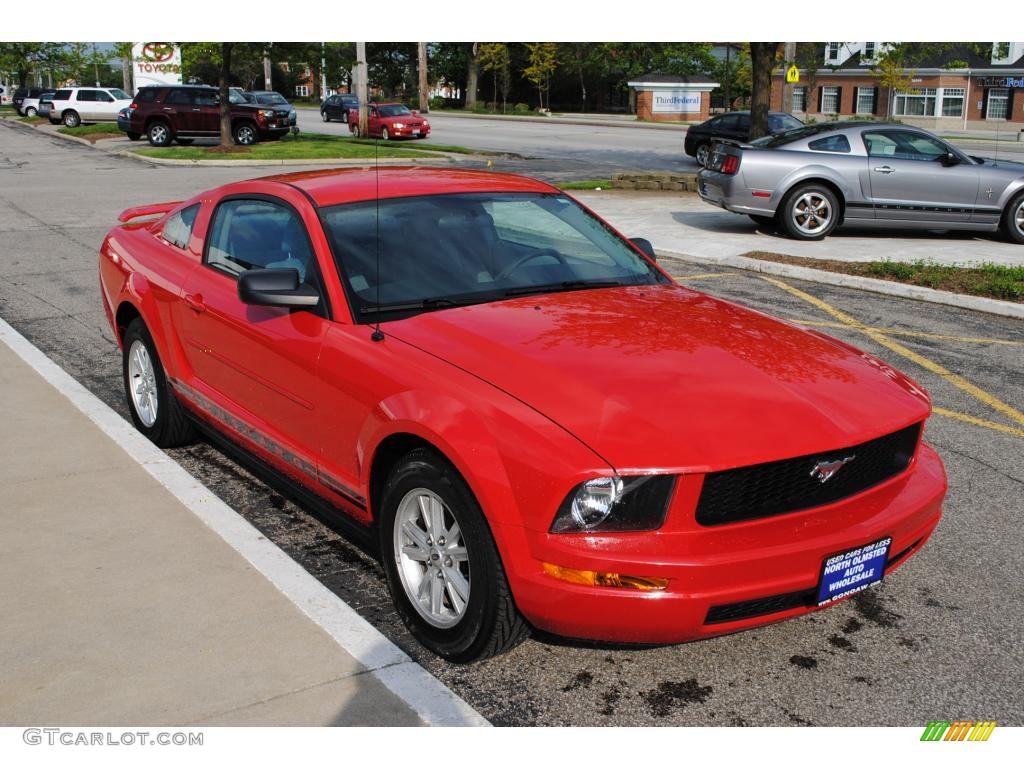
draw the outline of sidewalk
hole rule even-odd
[[[95,412],[115,422],[119,419],[97,399],[87,415],[22,359],[26,347],[36,369],[53,365],[5,324],[0,322],[0,444],[4,458],[0,472],[0,725],[422,725],[425,720],[383,680],[405,665],[427,674],[370,627],[358,628],[392,660],[369,669],[339,644],[336,631],[324,631],[290,596],[237,551],[239,546],[194,513],[136,459],[97,426]],[[76,384],[54,366],[49,377],[65,390],[75,390]],[[82,389],[76,400],[93,397]]]

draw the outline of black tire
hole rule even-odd
[[[81,123],[80,115],[74,110],[66,110],[62,116],[62,121],[65,126],[71,128],[78,127]]]
[[[761,227],[766,227],[773,228],[777,223],[776,217],[751,214],[748,214],[749,218]]]
[[[331,118],[329,116],[326,111],[321,111],[321,115],[323,123],[327,123],[331,122]]]
[[[694,153],[694,156],[699,166],[706,167],[710,156],[710,150],[711,146],[709,142],[702,142],[697,143]]]
[[[406,454],[393,469],[382,492],[378,528],[381,555],[392,598],[400,616],[412,635],[429,650],[451,662],[464,663],[500,654],[512,648],[529,635],[529,626],[517,610],[506,579],[500,556],[482,511],[467,484],[452,465],[434,451],[422,447]],[[444,505],[445,514],[458,524],[461,544],[466,548],[468,599],[454,626],[441,627],[428,622],[417,607],[413,604],[403,580],[395,545],[395,528],[400,506],[407,497],[424,490],[434,494]],[[420,579],[432,578],[436,572],[442,584],[448,585],[447,577],[440,579],[442,560],[448,571],[453,563],[443,554],[445,541],[435,542],[428,538],[431,555],[424,563],[425,573]],[[451,592],[446,588],[441,597],[450,613],[454,605]]]
[[[353,125],[350,125],[350,133],[356,138],[360,138],[360,129],[357,123]]]
[[[156,120],[148,126],[146,132],[147,138],[151,146],[158,147],[166,147],[171,143],[174,137],[169,124],[162,120]]]
[[[196,439],[196,432],[177,399],[167,379],[150,333],[141,318],[136,318],[127,327],[123,340],[123,381],[128,408],[133,422],[138,430],[161,449],[189,444]],[[135,345],[141,345],[152,364],[152,376],[151,385],[156,407],[151,419],[141,414],[131,391],[141,383],[145,377],[133,375],[131,358],[135,352]]]
[[[176,137],[175,140],[179,145],[186,146],[191,146],[194,142],[194,138],[180,138]]]
[[[232,131],[233,137],[236,143],[243,146],[250,146],[258,143],[259,139],[256,126],[252,123],[247,121],[243,121],[234,125]]]
[[[127,132],[126,134],[128,139],[131,141],[139,141],[141,138],[141,134],[133,132]]]
[[[778,217],[782,227],[788,235],[794,239],[812,241],[822,239],[832,232],[839,220],[840,210],[838,200],[835,194],[829,187],[816,183],[799,184],[787,194],[780,207]]]
[[[1024,192],[1013,198],[1006,208],[1003,215],[1001,223],[1004,235],[1012,242],[1019,244],[1024,244]]]
[[[25,110],[25,117],[34,117],[37,115],[37,111],[35,107],[30,107]]]

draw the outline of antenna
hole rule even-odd
[[[375,342],[381,342],[386,338],[380,328],[380,253],[381,247],[380,243],[379,194],[379,139],[375,139],[374,147],[375,151],[375,229],[376,235],[375,239],[376,245],[376,297],[375,328],[370,339]]]

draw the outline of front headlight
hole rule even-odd
[[[626,477],[601,477],[583,482],[571,491],[561,505],[550,528],[550,533],[629,531],[655,530],[663,525],[675,483],[675,475],[646,475]]]
[[[260,110],[260,113],[266,118],[272,118],[274,115],[274,111],[272,110]]]
[[[405,127],[405,123],[395,123],[394,122],[393,127],[397,129],[401,129]]]

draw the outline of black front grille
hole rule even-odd
[[[877,485],[905,470],[913,457],[920,434],[921,424],[916,424],[897,432],[851,447],[789,459],[706,474],[696,512],[696,521],[702,525],[711,526],[783,514],[833,503]],[[834,462],[850,458],[831,478],[823,482],[812,474],[819,462]]]

